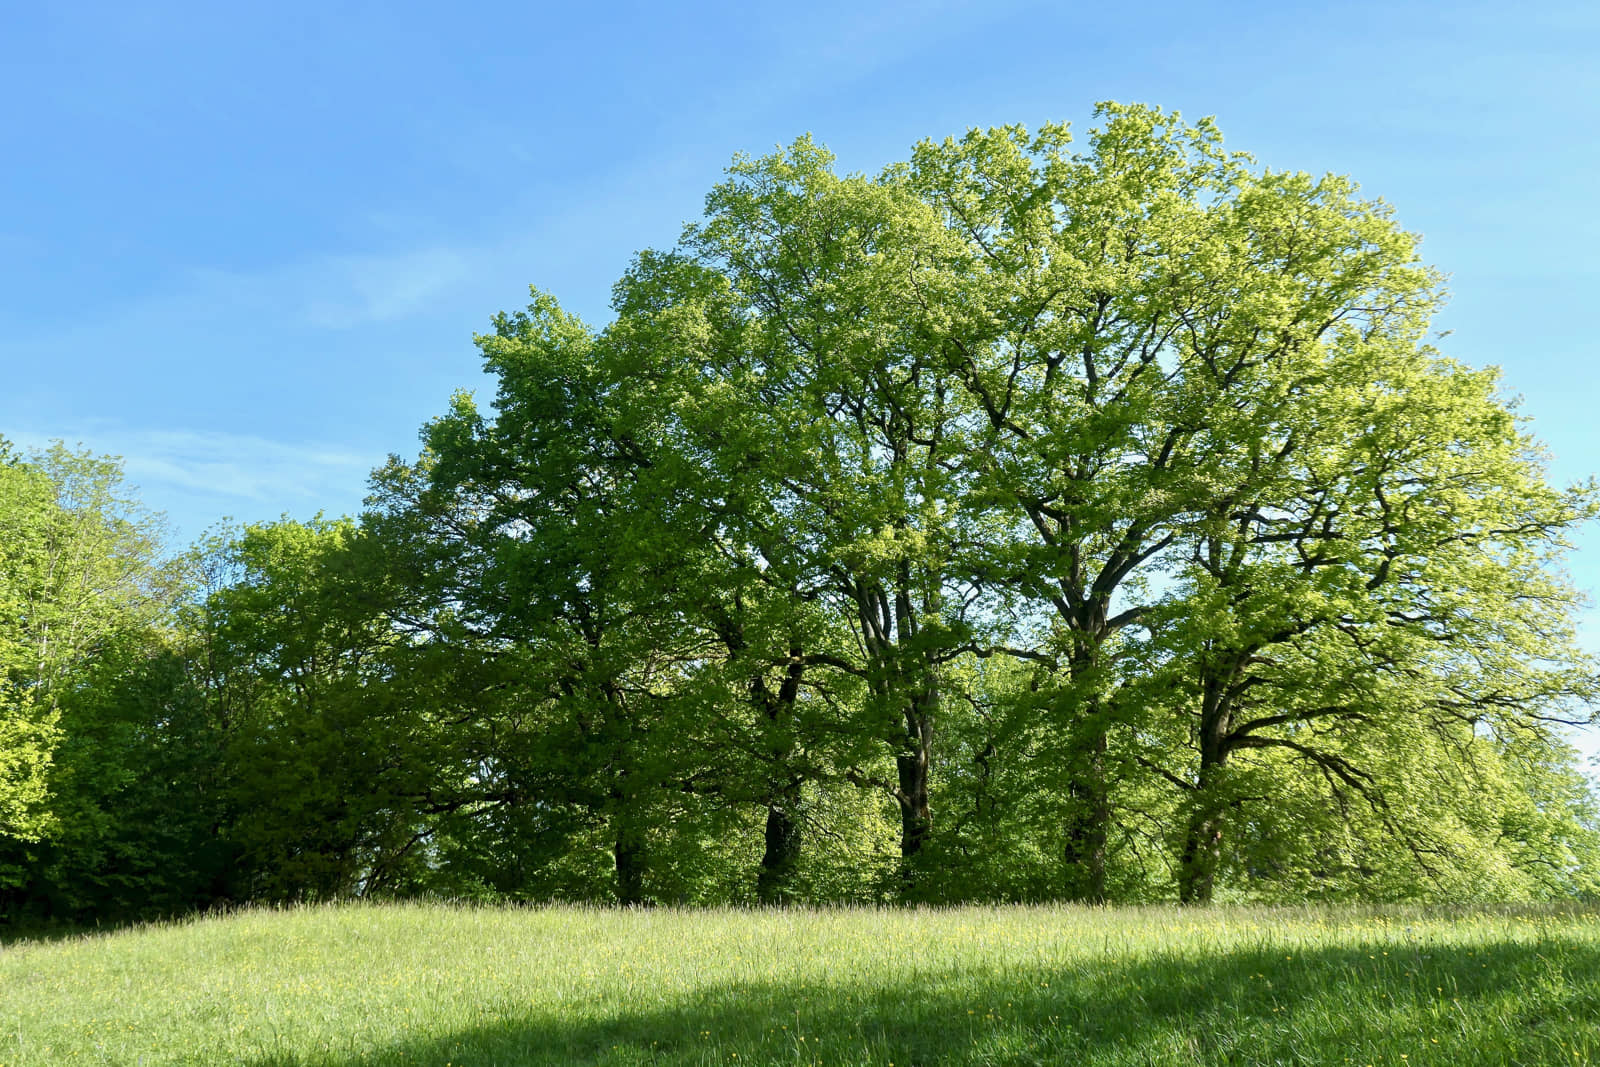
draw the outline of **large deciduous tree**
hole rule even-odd
[[[1091,900],[1107,896],[1120,790],[1153,781],[1180,790],[1166,816],[1183,900],[1210,899],[1229,813],[1272,802],[1297,768],[1323,782],[1331,809],[1360,801],[1390,812],[1414,785],[1403,768],[1355,755],[1439,738],[1534,733],[1589,714],[1594,672],[1561,636],[1573,599],[1547,569],[1563,532],[1594,513],[1593,489],[1549,490],[1526,438],[1486,377],[1448,363],[1424,344],[1440,281],[1383,203],[1363,199],[1349,179],[1259,170],[1246,155],[1224,152],[1217,129],[1146,107],[1105,105],[1085,153],[1070,154],[1067,128],[983,130],[918,151],[876,179],[835,177],[827,155],[806,140],[771,158],[740,162],[708,199],[706,221],[688,229],[683,253],[726,281],[732,312],[699,324],[704,373],[723,383],[746,444],[734,462],[761,472],[789,531],[786,550],[803,558],[860,635],[857,663],[878,708],[904,722],[894,746],[904,857],[913,858],[930,831],[933,737],[956,657],[1006,654],[1040,665],[1028,703],[1047,731],[1030,753],[1054,764],[1058,802],[1065,894]],[[1426,827],[1404,833],[1398,816],[1387,822],[1420,870],[1433,868]],[[1272,772],[1241,788],[1229,763],[1270,752]],[[670,302],[621,312],[656,319],[680,308]]]
[[[934,830],[937,724],[953,698],[951,663],[969,647],[983,588],[965,566],[978,522],[965,505],[972,472],[960,459],[973,427],[970,402],[940,350],[926,290],[950,275],[944,261],[959,253],[936,214],[899,182],[835,176],[827,153],[804,139],[783,154],[738,163],[707,199],[707,220],[686,232],[685,249],[726,281],[737,331],[718,347],[716,371],[736,392],[721,418],[740,424],[740,453],[721,452],[722,463],[759,471],[759,482],[784,524],[784,538],[772,550],[852,625],[857,649],[833,665],[863,679],[869,696],[863,729],[879,738],[893,761],[894,777],[877,783],[899,809],[903,877],[912,884],[916,859]]]

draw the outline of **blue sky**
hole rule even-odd
[[[604,320],[610,285],[639,247],[670,245],[735,152],[760,153],[810,130],[849,168],[873,172],[920,140],[1002,122],[1085,121],[1095,100],[1143,101],[1217,119],[1229,142],[1274,167],[1351,173],[1423,237],[1426,258],[1452,275],[1445,350],[1471,365],[1496,364],[1552,454],[1552,478],[1568,482],[1600,468],[1600,372],[1588,313],[1600,305],[1600,62],[1600,6],[1591,2],[1116,4],[1027,3],[793,4],[444,5],[288,3],[10,4],[0,19],[0,433],[29,445],[57,437],[125,456],[130,478],[188,541],[225,514],[244,520],[358,509],[367,472],[390,452],[413,453],[417,428],[458,388],[484,387],[470,339],[496,310],[521,306],[532,282],[591,320]],[[1600,593],[1600,536],[1588,532],[1571,561],[1574,579]],[[1588,613],[1583,640],[1600,652],[1600,613]]]

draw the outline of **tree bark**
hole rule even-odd
[[[1103,903],[1106,899],[1106,868],[1111,806],[1105,763],[1108,741],[1104,730],[1096,729],[1084,747],[1084,764],[1082,772],[1068,787],[1074,805],[1067,825],[1064,857],[1066,865],[1066,895],[1069,900],[1087,903]]]
[[[626,906],[637,906],[647,903],[644,887],[646,865],[643,844],[626,816],[616,820],[616,831],[613,852],[615,868],[617,903]]]
[[[1179,902],[1186,905],[1208,905],[1213,899],[1216,873],[1219,868],[1224,827],[1222,810],[1210,808],[1203,796],[1190,818],[1181,858],[1179,890]]]
[[[902,826],[901,858],[907,864],[921,851],[931,831],[931,810],[929,784],[932,747],[933,724],[931,711],[932,697],[925,693],[912,702],[906,714],[906,749],[896,756],[899,787],[896,794],[900,809]]]
[[[788,904],[795,898],[794,877],[801,854],[802,840],[800,823],[797,814],[800,801],[800,787],[797,783],[767,807],[763,852],[757,882],[757,895],[761,903],[771,905]]]
[[[799,816],[802,802],[802,779],[790,769],[795,750],[792,725],[804,673],[803,648],[796,639],[789,644],[789,664],[776,694],[771,691],[759,673],[751,683],[751,701],[765,716],[776,737],[769,751],[775,773],[787,779],[780,781],[767,801],[763,852],[757,877],[757,897],[764,904],[786,904],[794,898],[794,876],[801,855],[803,839]],[[745,646],[741,636],[729,646],[738,652]]]
[[[1096,672],[1100,643],[1104,638],[1104,607],[1091,604],[1084,608],[1077,623],[1082,631],[1070,665],[1074,717],[1067,728],[1073,737],[1073,778],[1067,786],[1071,805],[1065,833],[1065,891],[1068,900],[1097,904],[1106,901],[1107,856],[1112,814],[1109,777],[1106,764],[1109,747],[1109,734],[1101,696],[1097,692],[1081,705],[1077,704],[1084,686],[1097,686]]]
[[[1228,739],[1231,728],[1231,713],[1224,683],[1209,677],[1205,683],[1202,699],[1200,733],[1200,769],[1183,848],[1180,856],[1179,899],[1184,904],[1209,904],[1213,898],[1216,877],[1220,864],[1225,827],[1225,810],[1218,793],[1228,754]]]

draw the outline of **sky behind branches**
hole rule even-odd
[[[637,249],[670,245],[736,151],[759,155],[810,131],[850,170],[875,172],[923,139],[1001,123],[1070,120],[1082,131],[1095,100],[1139,101],[1217,119],[1228,143],[1272,167],[1350,173],[1424,238],[1424,257],[1452,275],[1442,350],[1466,364],[1502,366],[1504,388],[1550,450],[1553,481],[1585,479],[1600,466],[1600,372],[1588,319],[1600,281],[1600,62],[1600,4],[1582,3],[1020,3],[568,5],[176,4],[7,4],[0,32],[0,434],[30,446],[55,438],[126,457],[129,479],[187,542],[225,515],[246,521],[358,510],[368,472],[390,452],[415,453],[417,429],[459,388],[486,389],[470,336],[538,285],[593,323],[606,320],[610,287]],[[1570,561],[1573,579],[1593,597],[1600,592],[1600,535],[1587,531]],[[1584,615],[1584,644],[1600,652],[1600,612]]]

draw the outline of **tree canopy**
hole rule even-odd
[[[1600,890],[1600,826],[1563,726],[1594,719],[1600,673],[1573,641],[1576,594],[1558,570],[1570,533],[1600,510],[1595,484],[1550,486],[1539,448],[1491,371],[1456,364],[1429,337],[1443,282],[1389,208],[1340,176],[1271,171],[1224,147],[1216,126],[1147,107],[1105,104],[1081,150],[1065,126],[1003,127],[922,145],[877,176],[845,175],[812,139],[733,165],[675,248],[641,252],[614,287],[611,322],[591,327],[543,291],[477,341],[497,391],[487,405],[464,393],[424,429],[421,455],[380,468],[362,519],[247,528],[206,556],[226,579],[195,593],[179,655],[196,746],[219,753],[211,836],[235,872],[208,891],[257,898],[419,891],[620,901],[1300,898],[1443,899],[1591,895]],[[8,688],[0,834],[38,837],[59,716],[27,673],[28,629],[0,632]],[[41,468],[12,458],[0,471],[15,546],[41,544],[40,523],[101,514],[53,496]]]

